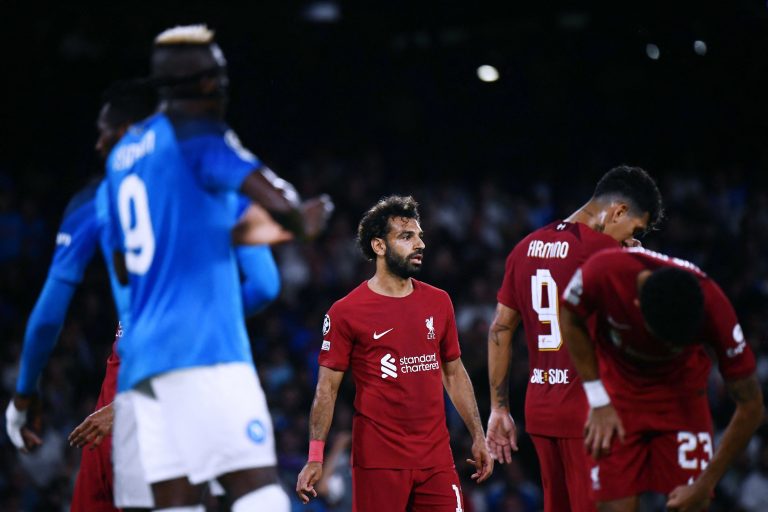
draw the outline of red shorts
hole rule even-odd
[[[589,474],[591,461],[584,447],[583,438],[557,438],[531,434],[540,464],[544,499],[544,512],[551,512],[569,511],[574,512],[596,512],[596,505],[590,491],[590,481]]]
[[[111,458],[112,435],[104,438],[101,444],[91,451],[89,444],[82,449],[80,468],[76,479],[71,506],[71,512],[115,512],[119,510],[113,504],[113,474]]]
[[[637,495],[644,492],[655,492],[668,495],[676,486],[690,484],[704,470],[713,456],[712,430],[701,431],[648,431],[628,432],[623,445],[618,439],[614,439],[610,454],[592,463],[591,478],[595,496],[598,502],[610,501]]]
[[[353,512],[419,512],[423,511],[438,512],[463,512],[463,496],[455,466],[437,468],[408,470],[396,469],[369,469],[357,467],[352,467],[353,493]]]

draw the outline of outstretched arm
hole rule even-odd
[[[308,503],[311,498],[318,496],[314,486],[322,476],[322,452],[332,421],[335,403],[344,372],[334,370],[320,365],[317,385],[310,415],[309,429],[310,447],[310,455],[307,462],[297,478],[296,493],[304,504]]]
[[[512,459],[511,451],[517,451],[517,433],[515,423],[510,414],[509,401],[509,377],[511,361],[513,351],[512,347],[513,335],[521,320],[519,312],[498,302],[495,315],[489,330],[488,341],[488,364],[491,404],[491,412],[488,422],[487,441],[489,450],[492,457],[502,463],[510,463]]]
[[[705,469],[693,484],[677,487],[670,494],[667,504],[668,509],[683,512],[702,510],[706,505],[713,490],[727,468],[742,451],[755,431],[761,424],[764,418],[763,396],[757,377],[753,374],[746,378],[727,383],[727,387],[730,394],[736,403],[736,408],[713,457]]]
[[[590,339],[584,320],[568,308],[560,308],[560,320],[564,339],[570,355],[576,369],[583,382],[590,408],[589,416],[585,426],[585,446],[592,455],[596,459],[607,453],[615,433],[623,443],[625,431],[615,408],[611,405],[610,400],[599,378],[599,373],[594,344]]]
[[[474,459],[466,460],[476,467],[476,473],[472,475],[472,479],[477,479],[478,483],[487,479],[493,471],[493,461],[487,449],[482,425],[471,381],[460,358],[444,363],[442,370],[443,384],[453,404],[461,416],[473,439],[472,452]]]

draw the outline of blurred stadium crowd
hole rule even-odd
[[[420,201],[427,246],[423,279],[448,291],[454,301],[464,361],[475,387],[482,416],[487,417],[489,404],[486,363],[486,336],[508,251],[528,232],[572,211],[589,195],[594,182],[587,178],[526,179],[515,185],[490,179],[449,180],[438,183],[412,183],[401,188],[383,180],[387,177],[385,161],[373,150],[360,159],[346,160],[325,155],[306,160],[299,167],[301,189],[307,196],[315,190],[332,190],[338,208],[327,234],[312,245],[287,244],[274,249],[282,275],[281,299],[248,322],[254,355],[276,425],[279,461],[285,484],[290,490],[307,454],[307,420],[316,374],[322,316],[330,305],[373,272],[353,244],[356,224],[363,211],[384,193],[412,193]],[[758,356],[758,375],[768,393],[768,191],[752,185],[757,171],[733,168],[708,178],[679,172],[661,174],[660,183],[667,207],[667,219],[661,230],[645,237],[645,246],[692,260],[718,280],[734,303],[748,339]],[[70,316],[43,380],[46,431],[44,449],[32,456],[18,456],[6,437],[0,435],[0,510],[65,510],[78,463],[78,450],[67,447],[66,436],[91,410],[98,392],[115,325],[104,269],[94,264],[70,310]],[[8,401],[13,388],[25,322],[43,280],[52,249],[58,221],[57,215],[43,215],[35,197],[22,197],[11,178],[0,179],[0,329],[4,339],[0,361],[1,401]],[[498,465],[491,481],[479,487],[472,483],[464,459],[470,452],[470,440],[460,419],[448,405],[452,444],[471,512],[499,510],[533,512],[541,508],[536,455],[525,438],[513,465]],[[766,425],[720,484],[712,511],[764,511],[768,498],[768,429]],[[351,423],[353,387],[348,377],[339,400],[328,453],[336,463],[336,472],[321,485],[323,499],[300,510],[349,510],[348,433]],[[514,361],[511,400],[514,418],[524,427],[523,402],[527,380],[526,347],[518,332]],[[717,431],[722,431],[731,405],[718,378],[712,377],[709,390]]]

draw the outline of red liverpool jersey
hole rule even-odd
[[[325,318],[323,329],[323,340],[319,358],[320,365],[339,371],[351,370],[356,387],[352,455],[353,465],[365,468],[420,469],[453,464],[446,422],[442,378],[442,365],[461,356],[452,303],[446,292],[413,279],[413,292],[405,297],[397,298],[376,294],[364,282],[332,306]]]
[[[717,284],[691,263],[642,249],[602,251],[591,258],[575,274],[563,296],[562,304],[584,318],[596,312],[596,323],[591,328],[591,337],[595,340],[601,378],[617,410],[626,412],[621,419],[632,422],[628,428],[637,429],[676,430],[697,421],[707,425],[710,419],[706,388],[711,362],[708,350],[718,359],[720,372],[726,380],[742,379],[755,371],[755,359],[744,338],[733,307]],[[697,337],[699,344],[677,349],[660,341],[648,332],[637,301],[637,275],[644,270],[653,270],[664,266],[683,268],[695,274],[699,279],[704,297],[705,312],[703,324]]]
[[[563,341],[559,325],[559,297],[576,269],[592,254],[602,249],[619,246],[614,239],[590,228],[584,224],[559,221],[533,232],[516,245],[507,259],[504,279],[497,296],[498,302],[519,312],[522,318],[529,354],[529,381],[526,394],[525,411],[526,430],[534,434],[557,437],[582,437],[587,406],[582,387]]]

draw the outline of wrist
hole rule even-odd
[[[308,458],[308,462],[314,462],[323,463],[323,454],[325,445],[325,441],[317,440],[310,440]]]
[[[491,412],[494,413],[509,414],[510,410],[508,404],[504,404],[502,405],[492,406],[491,408]]]
[[[583,382],[583,386],[589,406],[593,409],[606,406],[611,403],[610,398],[600,379],[589,381]]]

